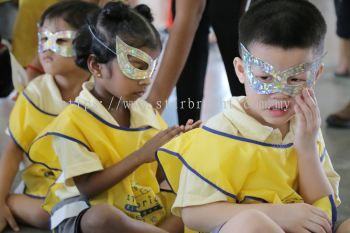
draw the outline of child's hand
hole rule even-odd
[[[174,126],[172,127],[167,129],[159,133],[151,139],[145,143],[145,144],[139,151],[143,157],[143,163],[147,163],[155,161],[155,153],[157,149],[158,149],[173,138],[178,135],[182,132],[184,131],[184,126]]]
[[[332,233],[332,227],[331,222],[326,214],[321,210],[311,205],[303,203],[299,203],[295,204],[288,204],[282,205],[283,210],[282,211],[283,214],[278,214],[281,215],[277,217],[276,221],[286,232],[291,233],[307,233],[311,232],[318,233]]]
[[[299,153],[297,154],[307,154],[311,151],[314,151],[316,147],[316,141],[321,122],[320,114],[316,99],[313,90],[309,89],[304,89],[301,94],[295,97],[296,101],[295,109],[296,115],[296,129],[294,145],[296,149]]]
[[[195,122],[194,123],[193,119],[189,119],[186,123],[185,128],[184,126],[184,131],[182,132],[187,132],[193,129],[197,128],[201,125],[202,121],[200,120],[199,120]]]
[[[19,231],[19,229],[18,225],[15,220],[12,214],[10,209],[9,208],[6,204],[1,204],[0,207],[0,232],[1,232],[6,228],[7,224],[9,224],[13,231]]]

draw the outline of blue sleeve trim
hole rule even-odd
[[[337,210],[333,196],[334,195],[329,195],[329,199],[331,204],[332,210],[332,224],[333,232],[335,232],[335,224],[337,220]]]
[[[61,137],[66,139],[77,143],[83,146],[88,150],[91,151],[89,147],[85,144],[79,140],[56,132],[48,132],[46,133],[35,140],[33,143],[43,138],[44,137],[51,135]],[[62,171],[61,169],[57,168],[53,168],[44,163],[37,161],[34,160],[30,158],[30,152],[28,156],[30,160],[30,161],[34,162],[32,163],[40,164],[51,170]]]
[[[250,139],[237,136],[229,134],[219,131],[213,129],[206,126],[203,126],[202,128],[207,131],[218,135],[233,139],[246,142],[255,144],[268,147],[279,148],[288,148],[294,145],[292,144],[294,143],[284,144],[272,144],[258,141]]]
[[[321,156],[320,157],[320,162],[323,162],[327,154],[327,151],[325,147],[324,149]]]
[[[156,155],[156,159],[159,165],[163,171],[165,175],[165,178],[169,184],[173,192],[176,193],[170,183],[159,159],[158,154],[159,151],[162,151],[169,154],[174,156],[178,158],[182,163],[182,164],[186,166],[186,168],[196,175],[205,182],[212,186],[213,187],[227,196],[228,196],[236,200],[236,204],[240,202],[237,196],[233,194],[222,189],[204,177],[191,167],[183,158],[180,154],[163,148],[161,148],[157,150]],[[268,203],[267,201],[261,198],[249,196],[245,197],[248,198],[264,203]]]
[[[23,151],[24,154],[28,157],[29,157],[28,154],[18,142],[15,138],[13,134],[14,133],[12,133],[10,128],[8,128],[9,133],[11,138],[18,148],[22,151]]]
[[[59,115],[57,114],[50,113],[45,111],[40,108],[35,104],[34,103],[24,91],[22,93],[23,95],[28,101],[32,106],[42,113],[50,116],[56,117]]]
[[[89,109],[85,106],[79,103],[74,102],[71,104],[73,104],[85,110],[86,111],[98,120],[104,124],[112,128],[120,130],[129,131],[144,131],[149,129],[153,127],[149,126],[138,128],[132,128],[122,127],[111,123],[105,120],[95,113]]]

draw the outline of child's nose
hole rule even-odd
[[[288,98],[292,97],[287,94],[280,92],[276,92],[278,93],[274,93],[269,96],[273,99],[278,99],[276,100],[281,99],[290,99]]]
[[[139,85],[143,86],[147,86],[151,84],[151,82],[150,78],[145,78],[147,79],[144,79],[140,81],[139,80]]]

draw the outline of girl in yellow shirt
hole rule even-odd
[[[181,219],[171,215],[169,211],[175,195],[162,188],[167,186],[159,175],[154,156],[156,149],[187,128],[177,126],[164,130],[166,126],[156,109],[157,103],[150,104],[140,98],[145,92],[155,68],[161,49],[159,34],[151,23],[152,19],[149,7],[142,5],[131,8],[120,2],[110,2],[80,30],[74,44],[77,55],[77,64],[91,72],[95,78],[95,84],[87,83],[83,85],[83,90],[75,102],[67,107],[37,139],[30,149],[30,157],[40,166],[50,168],[52,172],[61,170],[60,177],[50,189],[44,207],[51,215],[51,229],[55,232],[67,233],[80,232],[122,232],[159,233],[184,231]],[[36,156],[39,150],[45,151],[46,156]],[[188,126],[197,126],[189,122]]]

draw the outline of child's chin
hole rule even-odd
[[[278,117],[269,117],[265,118],[265,121],[269,124],[277,127],[285,124],[290,120],[291,116],[287,115],[288,116]]]

